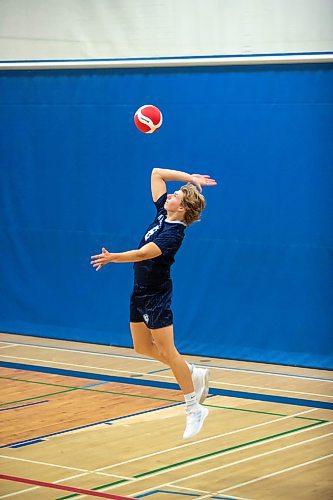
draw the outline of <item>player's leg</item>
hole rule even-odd
[[[130,322],[130,328],[133,341],[134,348],[137,353],[153,358],[161,362],[161,363],[168,364],[166,359],[162,355],[159,351],[157,346],[154,341],[150,331],[147,327],[144,322]]]
[[[161,328],[150,330],[152,339],[153,339],[159,353],[161,357],[165,360],[164,362],[169,365],[179,385],[184,394],[191,393],[194,391],[193,383],[189,366],[177,350],[174,344],[173,326],[172,325]]]
[[[173,325],[150,330],[155,343],[162,357],[166,360],[172,371],[183,393],[187,408],[186,425],[183,437],[188,438],[192,437],[198,433],[201,429],[204,421],[208,413],[208,409],[200,405],[194,387],[192,377],[189,366],[177,350],[174,343]]]

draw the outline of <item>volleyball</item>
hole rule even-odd
[[[134,118],[134,122],[139,131],[144,133],[149,134],[154,132],[161,127],[163,118],[162,119],[162,114],[160,110],[156,107],[152,105],[142,105],[135,113]]]

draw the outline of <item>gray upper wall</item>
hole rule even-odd
[[[139,58],[161,57],[269,54],[319,52],[333,51],[333,0],[0,0],[0,61],[31,60]]]

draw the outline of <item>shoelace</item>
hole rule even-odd
[[[188,421],[191,422],[195,421],[199,416],[200,412],[197,411],[193,409],[189,408],[187,409],[186,410],[186,416]]]

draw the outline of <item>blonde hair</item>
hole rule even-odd
[[[204,196],[200,194],[196,187],[192,183],[188,183],[180,188],[183,194],[182,206],[185,208],[184,221],[187,226],[191,225],[193,222],[200,221],[200,215],[202,211],[206,206],[206,202]]]

